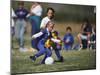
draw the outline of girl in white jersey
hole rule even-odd
[[[54,17],[54,13],[55,13],[54,9],[49,7],[48,9],[47,7],[47,16],[43,18],[40,25],[40,29],[44,29],[45,28],[47,23],[49,22],[47,21],[52,21]]]

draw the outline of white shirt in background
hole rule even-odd
[[[48,17],[44,17],[41,22],[40,27],[41,28],[45,29],[43,28],[45,28],[47,23],[50,21],[51,21]]]
[[[12,9],[11,15],[11,19],[12,23],[11,26],[14,27],[14,21],[13,17],[16,17],[14,10]]]
[[[41,16],[42,14],[42,7],[39,5],[35,6],[35,7],[31,9],[31,13],[35,14],[37,16]]]

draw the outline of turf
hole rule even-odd
[[[47,65],[43,64],[45,65],[42,64],[42,65],[38,63],[43,59],[43,56],[39,57],[35,62],[32,62],[29,58],[29,56],[34,54],[37,52],[35,51],[36,52],[31,52],[29,51],[24,53],[20,52],[19,51],[18,46],[19,48],[17,40],[14,38],[12,38],[13,42],[12,44],[14,47],[12,51],[11,52],[11,59],[12,57],[11,64],[11,72],[12,74],[27,73],[31,73],[46,72],[64,71],[70,71],[79,70],[83,70],[96,69],[96,51],[90,50],[86,50],[76,51],[78,50],[68,51],[62,50],[61,53],[62,54],[64,58],[64,62],[62,63],[59,62],[58,64],[57,62],[51,65]],[[29,24],[27,27],[26,35],[24,36],[25,40],[25,47],[30,48],[31,46],[31,40],[30,40],[31,38],[30,29],[31,31],[30,26]],[[55,30],[59,31],[60,35],[59,33],[60,37],[63,37],[66,32],[65,31],[65,23],[59,24],[57,23],[55,26]],[[75,25],[74,23],[70,23],[70,24],[73,29],[73,34],[75,34],[74,37],[75,35],[75,42],[77,42],[76,37],[76,35],[79,31],[80,25],[81,24],[77,24]],[[53,57],[56,61],[56,57],[54,51],[53,52],[52,58]],[[62,27],[59,26],[63,25],[62,26]]]
[[[35,53],[37,52],[25,52],[23,53],[18,51],[20,50],[16,49],[12,51],[12,61],[11,70],[12,74],[15,73],[13,74],[18,73],[31,73],[46,72],[61,71],[69,71],[78,70],[82,70],[95,69],[96,67],[96,58],[95,60],[96,56],[96,52],[94,51],[84,50],[78,51],[72,50],[74,51],[68,51],[62,50],[61,52],[64,58],[64,62],[63,63],[59,62],[57,62],[51,65],[39,64],[39,63],[43,58],[43,56],[39,57],[35,62],[32,62],[29,58],[29,56],[34,54]],[[56,57],[53,51],[53,56],[52,56],[56,61]]]

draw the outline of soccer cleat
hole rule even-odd
[[[61,56],[60,61],[61,62],[65,61],[64,60],[63,56]]]
[[[64,62],[63,56],[62,55],[60,59],[55,61],[56,62]]]
[[[34,62],[36,60],[36,56],[30,56],[30,59]]]

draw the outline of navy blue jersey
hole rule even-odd
[[[44,45],[45,43],[48,39],[52,37],[51,32],[47,31],[47,29],[44,29],[40,31],[44,34],[43,35],[39,37],[40,40]]]
[[[22,8],[17,8],[19,9],[15,10],[15,13],[18,19],[26,19],[26,17],[28,13],[28,11],[26,9]]]

